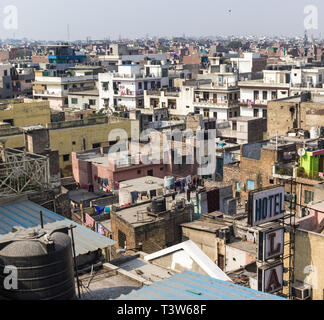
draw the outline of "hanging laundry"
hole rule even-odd
[[[95,206],[97,216],[98,215],[99,215],[103,213],[105,209],[105,207],[101,206]]]
[[[95,225],[95,221],[90,215],[86,214],[86,219],[85,223],[87,227],[89,227],[94,228]]]
[[[107,178],[103,179],[103,182],[105,186],[108,186],[108,182],[109,182]]]
[[[134,191],[135,192],[131,192],[132,202],[132,203],[136,203],[138,199],[138,192]]]
[[[110,206],[106,206],[104,210],[105,213],[110,213],[111,211],[111,207]]]

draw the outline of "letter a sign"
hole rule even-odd
[[[283,287],[283,265],[281,262],[280,264],[264,266],[258,269],[258,290],[263,292],[272,293],[280,291]]]

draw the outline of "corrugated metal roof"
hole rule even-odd
[[[174,275],[172,278],[156,282],[152,285],[144,287],[127,295],[122,295],[116,300],[286,300],[286,299],[273,295],[261,292],[234,284],[233,283],[214,279],[213,278],[188,271]]]
[[[40,210],[43,214],[44,227],[68,226],[73,225],[77,227],[72,231],[74,232],[76,255],[86,254],[86,253],[106,248],[115,244],[116,242],[72,221],[30,201],[23,201],[21,202],[13,203],[0,207],[0,236],[7,234],[12,232],[12,227],[19,226],[26,228],[40,228]]]

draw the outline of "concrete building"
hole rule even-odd
[[[92,109],[98,111],[99,111],[99,93],[98,89],[90,90],[79,91],[79,89],[74,89],[76,90],[70,90],[69,94],[68,95],[68,105],[70,109],[76,109],[83,110]]]
[[[290,96],[290,71],[286,70],[263,70],[263,79],[259,80],[244,81],[240,81],[238,85],[240,89],[240,115],[244,116],[266,118],[267,116],[267,105],[268,101],[285,98]]]
[[[109,139],[109,135],[112,131],[116,132],[120,132],[121,136],[125,132],[131,137],[131,120],[116,118],[98,117],[81,120],[54,122],[48,122],[43,126],[49,130],[50,140],[50,149],[59,151],[60,160],[61,176],[64,177],[72,175],[72,160],[71,153],[79,151],[93,149],[93,147],[104,147],[117,142],[113,135],[110,142]],[[6,146],[10,148],[16,148],[20,149],[25,147],[24,137],[22,131],[18,126],[12,127],[7,123],[6,123],[0,127],[0,137],[5,140]],[[31,125],[31,121],[29,121],[22,126],[27,126]],[[42,102],[40,104],[44,105],[46,103],[48,111],[48,102]],[[40,123],[38,119],[36,123]]]
[[[311,136],[319,136],[319,128],[323,126],[323,120],[322,116],[323,112],[323,100],[317,95],[313,95],[309,93],[305,93],[301,95],[287,98],[276,101],[272,101],[268,103],[268,117],[267,119],[268,137],[273,137],[277,135],[281,135],[285,136],[289,132],[299,129],[310,131],[308,132],[314,131]]]
[[[10,126],[14,127],[18,127],[34,125],[40,124],[44,126],[51,121],[50,118],[50,112],[49,103],[46,101],[39,101],[28,99],[13,99],[9,100],[0,100],[0,121],[10,124]]]
[[[170,246],[180,243],[182,239],[180,224],[193,220],[193,206],[184,202],[180,203],[176,203],[162,197],[161,201],[165,204],[157,209],[154,204],[155,200],[146,203],[124,208],[111,212],[111,224],[113,239],[117,241],[118,248],[129,250],[139,250],[148,253],[152,253]]]
[[[168,66],[164,60],[161,61],[149,60],[144,65],[132,63],[133,64],[124,64],[118,65],[118,73],[113,72],[107,73],[99,74],[99,95],[100,99],[99,104],[100,109],[109,108],[115,110],[117,106],[122,106],[128,109],[134,109],[144,107],[144,90],[157,89],[169,86]]]
[[[253,239],[245,240],[238,236],[236,229],[233,226],[233,222],[228,219],[224,219],[219,213],[215,212],[207,215],[203,215],[199,220],[190,223],[182,224],[182,229],[184,240],[189,239],[195,243],[208,257],[224,271],[227,273],[232,272],[240,268],[248,265],[256,261],[256,256],[257,246]]]
[[[323,300],[324,298],[323,292],[324,288],[324,273],[322,259],[323,259],[324,239],[323,231],[324,229],[324,205],[322,201],[310,206],[309,215],[299,220],[295,238],[295,248],[296,252],[295,263],[295,281],[292,292],[295,299],[302,300],[306,300],[310,299],[315,300]]]
[[[68,76],[67,74],[60,76],[53,76],[52,72],[44,71],[37,71],[35,74],[35,80],[33,88],[33,97],[36,99],[45,100],[50,102],[50,106],[55,110],[61,110],[69,104],[68,98],[68,94],[72,91],[85,89],[88,90],[94,90],[96,87],[97,75],[77,76]]]
[[[0,99],[9,99],[13,98],[13,91],[12,78],[11,78],[13,71],[12,65],[8,63],[1,63],[0,66]]]

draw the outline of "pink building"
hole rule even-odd
[[[102,147],[100,151],[72,152],[72,167],[74,179],[82,186],[89,185],[93,185],[95,193],[103,189],[104,192],[107,186],[109,190],[115,190],[119,188],[119,183],[126,180],[135,179],[140,177],[151,176],[162,178],[168,174],[168,165],[164,164],[145,164],[141,162],[138,164],[132,164],[129,156],[124,159],[108,159],[108,155],[103,153]]]

